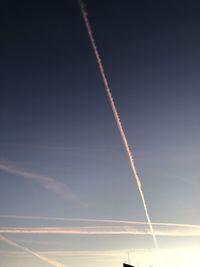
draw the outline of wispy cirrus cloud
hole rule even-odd
[[[77,202],[82,205],[85,205],[69,188],[66,184],[55,179],[51,177],[29,171],[10,164],[4,163],[0,163],[0,171],[6,172],[9,173],[20,176],[38,183],[44,188],[47,190],[56,194],[63,199],[70,200],[76,202]]]

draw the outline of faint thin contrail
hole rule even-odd
[[[97,62],[100,72],[106,91],[115,119],[126,151],[128,155],[129,160],[132,171],[135,177],[138,188],[142,201],[144,208],[145,213],[155,244],[157,250],[159,253],[159,248],[156,236],[150,219],[146,203],[139,176],[138,176],[133,156],[126,136],[120,119],[119,114],[116,107],[108,82],[104,69],[103,65],[101,61],[100,55],[97,48],[95,40],[93,36],[92,29],[89,21],[87,15],[84,4],[82,0],[79,0],[79,4],[81,11],[86,27],[90,40],[93,49]]]
[[[92,251],[56,251],[41,251],[40,254],[41,255],[53,257],[64,257],[62,256],[69,257],[111,257],[123,257],[123,258],[127,256],[127,251],[130,251],[130,249],[125,249],[123,250],[97,251],[98,250]],[[1,255],[16,256],[22,256],[26,253],[19,251],[21,252],[15,251],[0,251],[0,257]],[[142,248],[141,250],[135,249],[134,252],[139,251],[141,254]]]
[[[30,254],[43,261],[53,266],[58,267],[65,267],[67,266],[58,262],[48,258],[48,257],[41,255],[23,246],[22,246],[15,242],[9,239],[2,235],[0,235],[0,240],[1,240],[8,244],[16,247],[28,253],[29,254]]]

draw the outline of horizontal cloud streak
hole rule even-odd
[[[135,256],[137,254],[141,256],[145,254],[146,253],[150,253],[154,251],[146,248],[141,249],[135,248],[136,249],[128,248],[122,248],[124,249],[108,250],[69,250],[60,250],[53,251],[55,250],[47,251],[39,251],[40,255],[48,256],[53,257],[105,257],[122,257],[126,258],[127,256],[127,251],[131,253],[132,252],[133,252]],[[182,252],[186,253],[191,251],[195,252],[199,254],[200,252],[200,247],[192,247],[194,248],[188,247],[181,247],[183,248],[177,247],[172,247],[174,248],[168,247],[170,248],[165,248],[161,249],[161,252],[164,253],[174,252],[175,253]],[[17,256],[27,256],[27,254],[22,251],[8,251],[2,250],[4,251],[0,251],[0,255]]]
[[[151,233],[147,225],[137,225],[133,226],[106,226],[84,227],[26,227],[28,228],[22,227],[0,227],[0,233],[9,234],[51,234],[74,235],[150,235]],[[188,227],[183,226],[161,225],[155,225],[155,231],[156,235],[163,236],[200,236],[200,226],[194,227],[196,226]]]
[[[157,266],[155,260],[155,250],[153,249],[145,248],[141,249],[137,248],[132,248],[124,248],[113,250],[66,250],[62,250],[54,251],[56,250],[44,251],[39,251],[40,255],[47,257],[54,258],[54,257],[65,260],[68,259],[70,263],[73,258],[77,260],[82,262],[86,259],[88,263],[94,260],[102,261],[106,262],[113,266],[117,265],[119,262],[123,262],[127,257],[127,252],[129,252],[132,264],[137,266],[148,266],[152,263],[152,266]],[[169,266],[173,267],[182,266],[187,266],[200,267],[200,246],[192,247],[188,246],[180,247],[171,247],[160,248],[160,252],[164,261],[164,265],[163,266],[167,267]],[[7,251],[3,250],[5,251],[0,251],[0,256],[11,257],[20,257],[21,261],[24,258],[30,257],[22,251]],[[110,264],[111,260],[113,264]]]
[[[127,255],[127,251],[131,252],[131,250],[129,249],[122,249],[120,250],[90,250],[84,251],[86,250],[74,251],[69,251],[65,250],[59,251],[39,251],[40,255],[43,255],[53,257],[97,257],[126,257]],[[0,251],[0,255],[18,256],[27,255],[23,252],[15,251],[9,251]],[[147,250],[143,249],[134,249],[134,252],[143,253]]]
[[[54,193],[58,195],[63,199],[71,200],[79,203],[82,204],[78,198],[72,193],[66,185],[65,183],[58,181],[51,177],[35,173],[13,166],[8,164],[0,163],[0,170],[4,172],[10,173],[12,174],[21,176],[25,178],[36,182],[42,185],[45,189]]]
[[[42,220],[57,221],[76,222],[89,222],[100,223],[113,224],[132,225],[148,225],[148,223],[147,222],[139,221],[124,220],[104,219],[99,219],[85,218],[81,218],[61,217],[55,217],[35,216],[29,216],[9,215],[0,215],[0,218],[5,219],[17,219],[22,220],[20,219],[27,220]],[[153,222],[152,223],[153,225],[164,226],[171,226],[178,227],[193,228],[200,229],[200,225],[190,224],[171,223]]]

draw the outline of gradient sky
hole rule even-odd
[[[5,217],[1,215],[16,216],[25,216],[122,220],[147,222],[140,197],[105,91],[77,1],[68,0],[63,2],[41,0],[21,2],[3,1],[0,5],[1,12],[0,57],[1,78],[0,117],[0,232],[8,239],[70,267],[81,266],[85,267],[100,266],[120,267],[123,261],[127,261],[127,252],[130,252],[131,263],[143,267],[152,265],[156,267],[155,245],[146,225],[136,226],[135,232],[140,231],[144,234],[107,234],[118,226],[122,232],[127,230],[128,223],[71,221],[29,218]],[[200,6],[198,1],[105,1],[86,0],[87,8],[94,35],[121,119],[134,155],[152,222],[196,225],[200,228],[200,138],[200,81],[199,77],[200,63]],[[181,226],[163,227],[159,225],[154,228],[159,234],[157,238],[165,267],[189,266],[196,267],[200,265],[200,232],[189,227],[189,236],[185,236],[188,230]],[[51,265],[0,239],[0,267],[47,267]],[[100,227],[100,234],[30,234],[2,233],[1,229],[28,227],[69,227],[83,231],[83,227],[96,227]]]

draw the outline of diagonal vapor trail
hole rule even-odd
[[[79,4],[80,8],[85,24],[87,31],[97,62],[99,69],[105,88],[111,108],[115,118],[121,137],[122,138],[125,149],[128,155],[128,157],[132,171],[135,178],[142,201],[145,213],[151,232],[157,251],[158,252],[159,252],[159,248],[156,236],[152,225],[147,207],[145,199],[140,180],[139,176],[138,176],[133,156],[132,152],[129,145],[128,140],[126,136],[115,104],[108,82],[104,69],[96,44],[95,40],[93,36],[92,30],[87,14],[83,0],[79,0]]]
[[[10,245],[18,248],[24,251],[29,254],[30,254],[43,261],[53,266],[58,267],[66,267],[66,265],[62,264],[47,257],[39,254],[23,246],[22,246],[15,242],[9,239],[2,235],[0,235],[0,240],[1,240]]]

